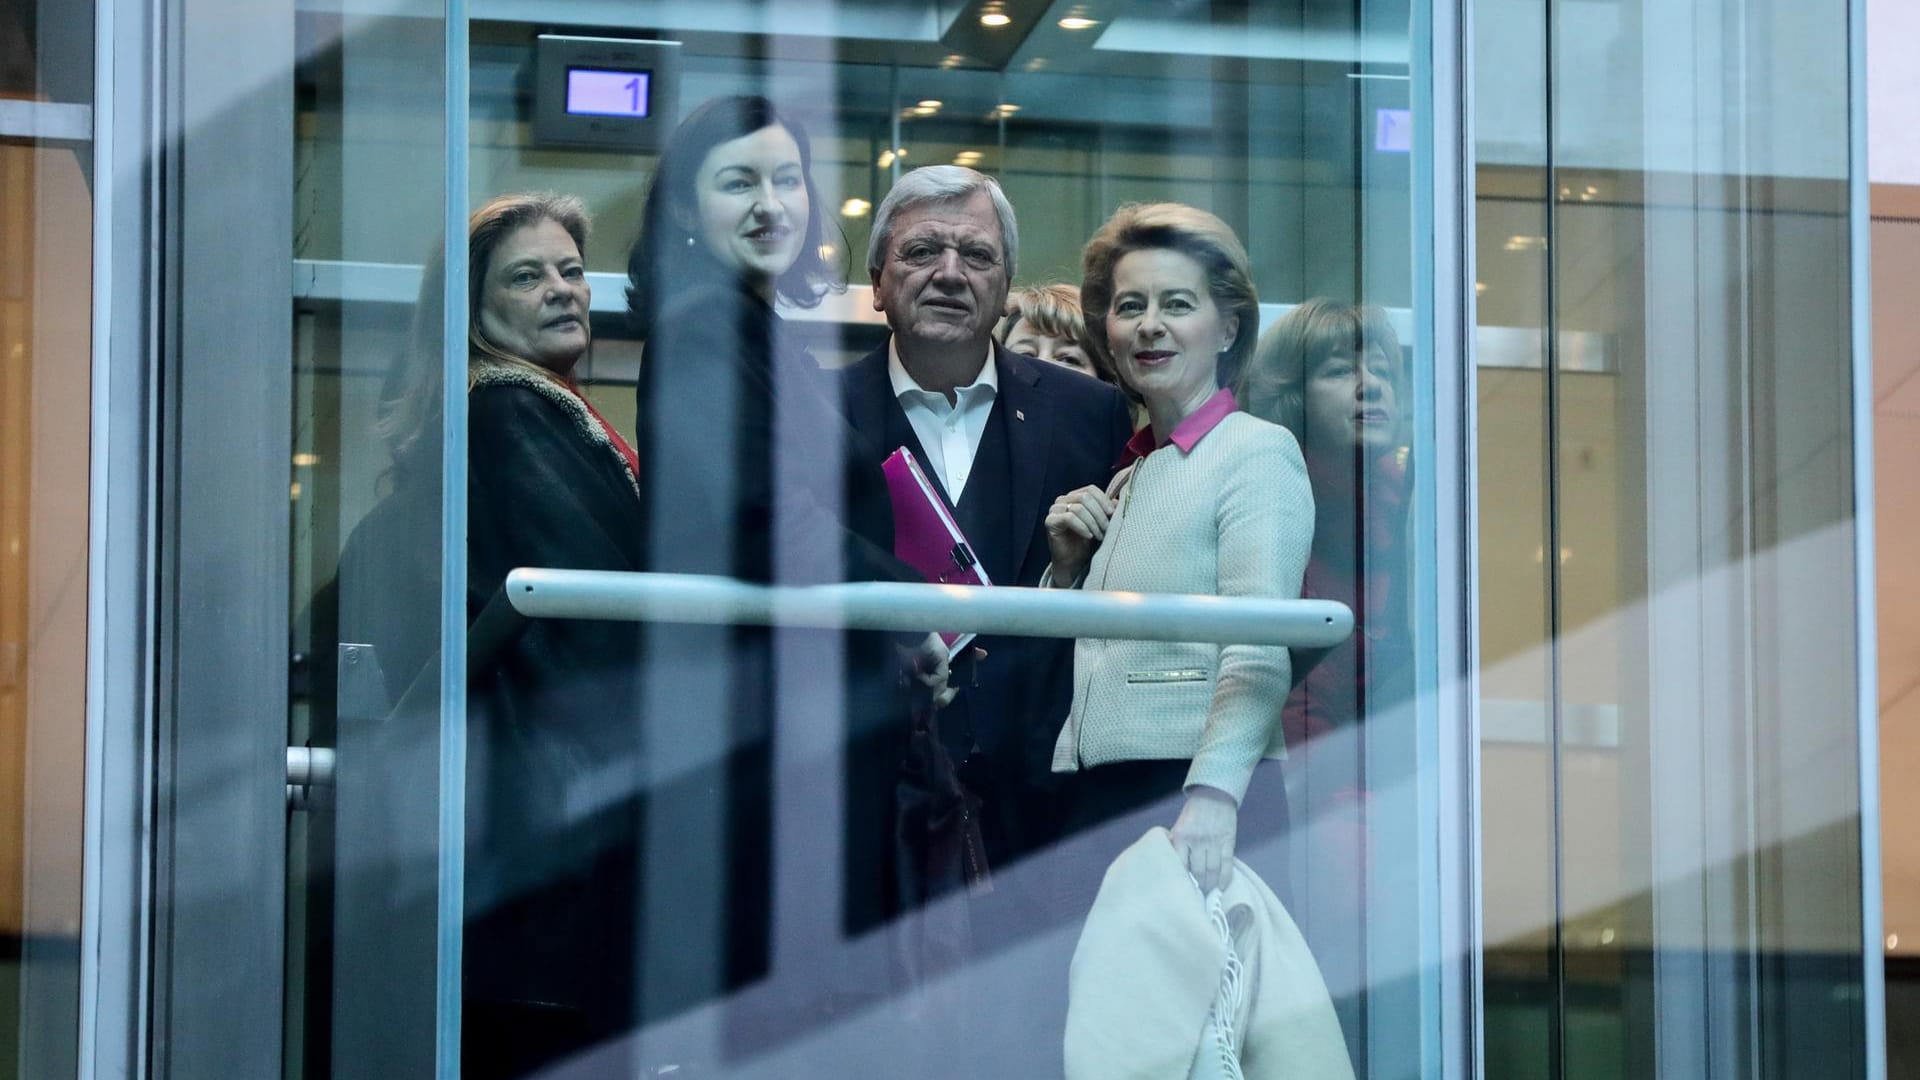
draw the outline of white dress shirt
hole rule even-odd
[[[895,341],[890,341],[888,366],[891,387],[929,460],[923,464],[937,477],[954,505],[959,504],[998,391],[997,366],[989,344],[987,357],[975,382],[958,389],[951,405],[943,393],[922,389],[902,365]]]

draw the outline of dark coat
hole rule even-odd
[[[878,460],[844,424],[826,376],[767,304],[732,281],[713,281],[674,292],[652,321],[637,390],[644,498],[642,566],[651,571],[721,575],[752,583],[808,584],[850,580],[911,580],[911,571],[892,557],[892,514]],[[644,629],[647,729],[663,776],[653,787],[655,834],[675,836],[676,844],[649,849],[646,875],[652,882],[690,883],[681,911],[720,910],[710,921],[684,921],[674,950],[653,952],[670,967],[649,967],[649,994],[668,1012],[759,979],[768,971],[772,813],[769,796],[782,714],[822,693],[815,683],[777,678],[774,633],[765,629],[657,625]],[[841,660],[845,766],[839,775],[784,776],[782,783],[843,785],[842,925],[850,930],[872,926],[894,909],[888,851],[891,798],[910,709],[900,689],[892,635],[850,632],[809,639]],[[804,821],[789,831],[804,847]]]
[[[1072,642],[1060,639],[986,637],[976,643],[989,654],[982,661],[957,665],[954,682],[963,688],[954,706],[942,714],[943,731],[966,779],[985,800],[984,814],[989,856],[1004,863],[1042,845],[1056,835],[1060,805],[1050,765],[1053,743],[1071,703]],[[1000,387],[990,423],[1004,425],[1007,469],[1005,475],[984,474],[978,460],[966,490],[998,490],[1005,502],[993,519],[1006,522],[1006,537],[968,537],[978,548],[1001,548],[999,560],[1012,574],[994,579],[997,585],[1036,586],[1051,557],[1043,530],[1047,507],[1061,494],[1089,484],[1104,485],[1112,476],[1133,426],[1126,401],[1115,387],[1064,367],[1015,354],[994,344]],[[842,370],[841,386],[848,422],[881,459],[903,444],[896,432],[925,459],[890,385],[887,344]]]
[[[638,718],[637,629],[624,621],[530,620],[491,655],[470,654],[466,988],[469,1036],[502,1035],[503,1046],[476,1045],[474,1065],[509,1075],[500,1054],[509,1046],[528,1063],[624,1029],[633,1006],[631,968],[605,959],[632,953],[631,919],[639,893],[634,864],[644,800],[636,780],[644,763]],[[641,507],[634,476],[576,397],[528,372],[488,368],[469,395],[467,594],[470,621],[480,615],[513,568],[525,566],[627,571],[640,568]]]

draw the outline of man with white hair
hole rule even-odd
[[[931,166],[910,171],[897,182],[876,211],[867,260],[875,309],[886,313],[890,341],[844,370],[845,407],[850,424],[884,455],[907,445],[925,466],[994,585],[1036,585],[1049,559],[1043,517],[1059,494],[1110,479],[1132,429],[1128,406],[1116,388],[1070,369],[1010,353],[992,339],[1018,262],[1018,231],[1013,209],[995,179],[962,166]],[[1047,756],[1071,700],[1071,641],[1028,638],[981,638],[985,658],[957,658],[952,681],[961,693],[940,716],[941,732],[967,786],[983,800],[982,823],[990,865],[1001,866],[1051,839],[1059,808]]]

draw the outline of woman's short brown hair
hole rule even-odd
[[[1117,373],[1122,369],[1110,353],[1104,326],[1112,303],[1114,270],[1122,257],[1135,251],[1161,249],[1180,251],[1199,262],[1206,271],[1210,295],[1223,315],[1238,316],[1235,339],[1222,356],[1218,376],[1222,386],[1231,384],[1251,350],[1259,332],[1259,305],[1246,250],[1230,226],[1208,211],[1177,203],[1123,205],[1088,242],[1083,257],[1082,307],[1097,357]]]
[[[1310,445],[1305,427],[1305,384],[1319,364],[1335,354],[1363,357],[1369,347],[1378,347],[1390,364],[1397,401],[1405,402],[1404,356],[1397,335],[1383,309],[1372,305],[1352,305],[1325,298],[1312,298],[1296,306],[1260,336],[1252,358],[1234,384],[1235,397],[1243,411],[1289,428],[1304,446]]]

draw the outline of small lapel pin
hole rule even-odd
[[[1024,411],[1016,409],[1015,414],[1017,421],[1025,421]]]

